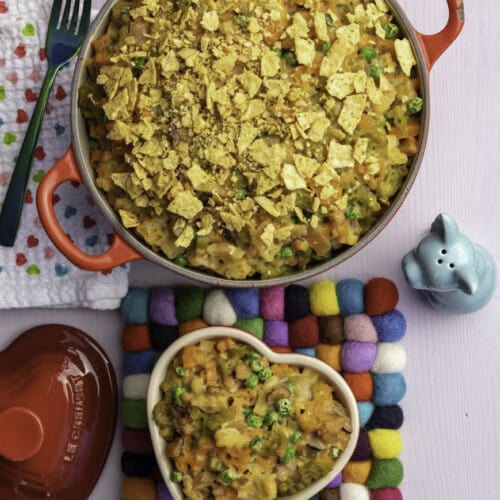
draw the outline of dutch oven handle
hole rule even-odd
[[[52,201],[54,192],[60,184],[69,181],[84,182],[77,166],[72,147],[71,146],[64,155],[44,176],[37,190],[37,205],[40,219],[49,237],[57,248],[73,263],[83,269],[91,271],[104,271],[127,262],[143,258],[143,256],[130,247],[126,242],[115,233],[113,241],[109,249],[104,253],[97,255],[90,255],[77,248],[66,234],[58,222]]]
[[[449,12],[449,18],[447,24],[439,33],[432,35],[422,34],[417,31],[416,35],[422,47],[425,56],[427,69],[429,71],[437,60],[457,37],[460,33],[464,25],[464,5],[462,0],[447,0]]]

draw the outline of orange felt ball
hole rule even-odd
[[[150,478],[128,477],[122,481],[121,496],[124,500],[156,500],[156,489],[154,481]]]
[[[204,320],[200,319],[194,319],[179,324],[178,326],[178,330],[179,336],[182,336],[186,334],[205,327],[210,326]]]
[[[364,484],[368,479],[371,470],[372,460],[366,460],[364,461],[352,461],[348,462],[342,471],[342,476],[343,482],[351,483]]]
[[[365,284],[364,295],[365,313],[374,316],[384,314],[394,310],[398,302],[399,298],[398,290],[394,282],[386,278],[380,277],[372,279]]]
[[[372,376],[370,372],[363,372],[361,373],[343,373],[344,379],[351,389],[355,397],[356,401],[360,402],[367,401],[371,401],[373,394],[373,381]]]
[[[319,344],[316,348],[316,357],[331,366],[335,370],[341,372],[341,353],[342,345]]]
[[[149,325],[147,324],[127,324],[124,329],[122,335],[122,345],[125,351],[131,352],[146,351],[152,349],[150,338]]]
[[[290,353],[294,351],[288,346],[272,346],[271,349],[273,352],[280,353]]]

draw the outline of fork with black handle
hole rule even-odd
[[[0,245],[10,247],[14,245],[21,217],[26,188],[30,174],[32,161],[46,106],[50,91],[59,70],[76,56],[81,46],[90,22],[91,0],[84,0],[82,6],[80,0],[54,0],[50,16],[45,46],[48,64],[47,72],[17,160],[10,181],[0,214]],[[63,11],[61,4],[65,2]]]

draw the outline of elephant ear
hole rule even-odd
[[[447,214],[439,214],[431,225],[431,232],[438,235],[444,243],[448,244],[452,244],[457,238],[459,233],[458,226],[456,222],[452,217]]]
[[[478,290],[479,284],[479,279],[477,274],[475,270],[471,267],[465,267],[458,269],[454,272],[454,276],[456,279],[460,290],[469,295],[473,295]]]

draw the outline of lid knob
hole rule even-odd
[[[24,461],[34,456],[40,449],[44,439],[44,430],[41,422],[38,416],[30,410],[26,408],[14,406],[0,413],[0,455],[8,460],[17,462]]]

